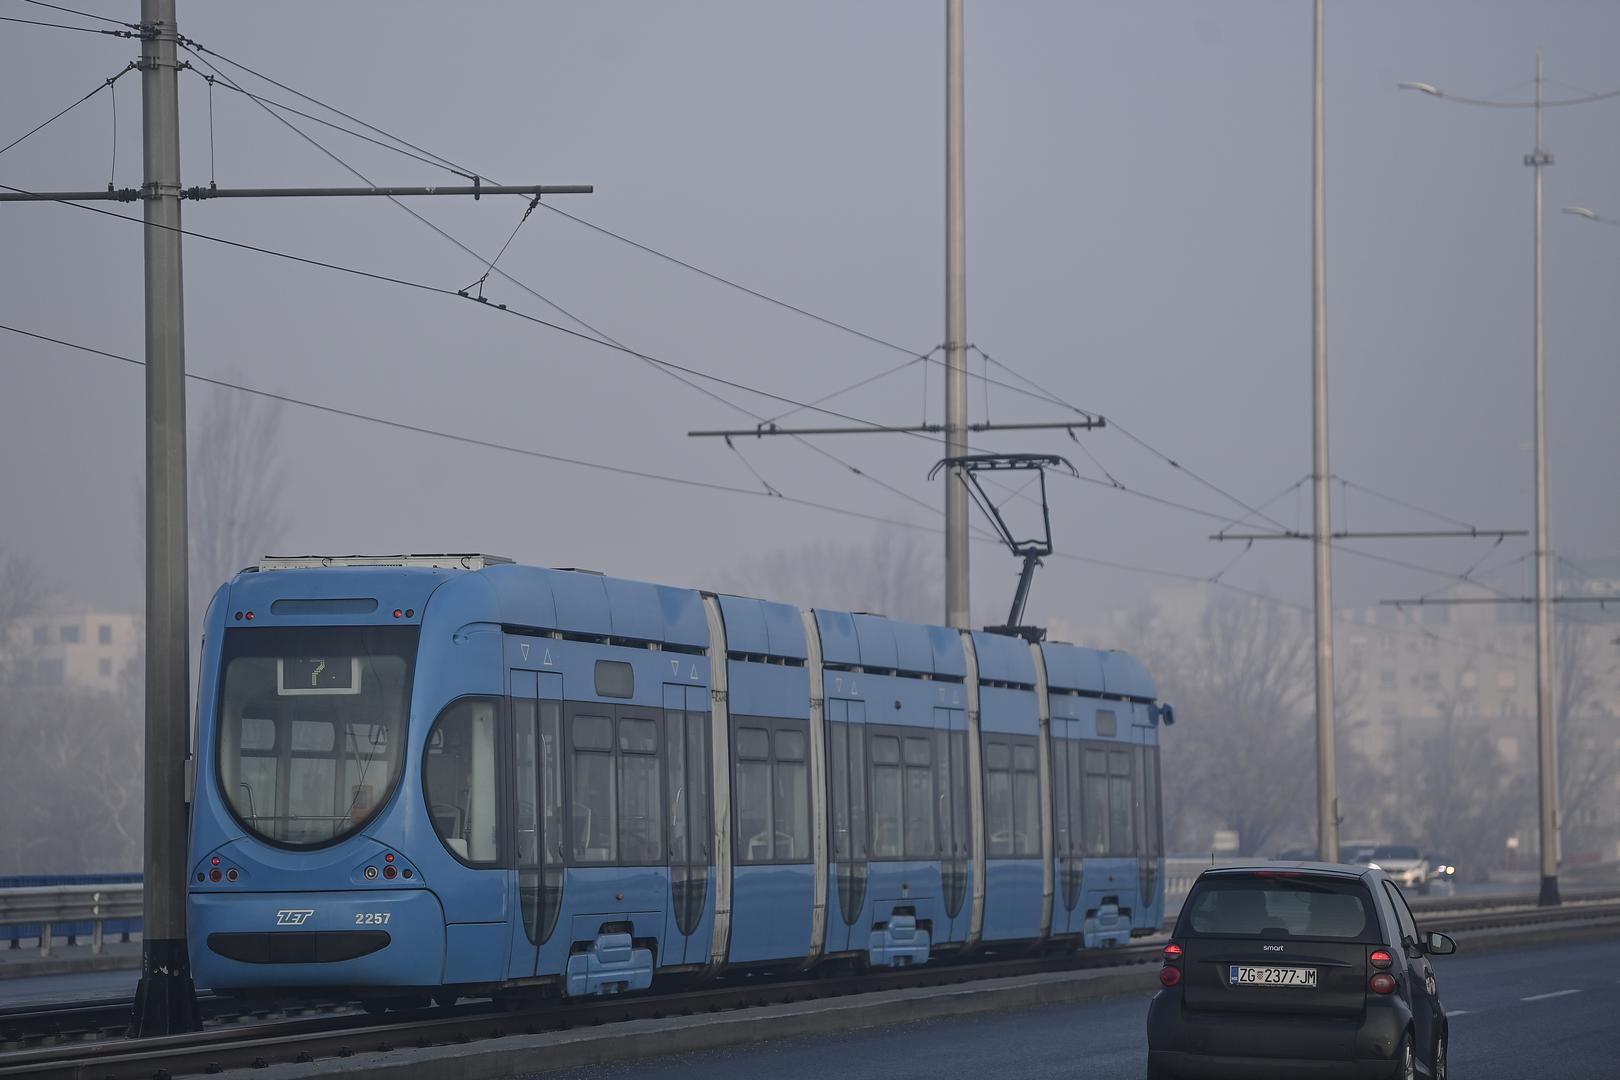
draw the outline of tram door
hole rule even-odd
[[[832,877],[829,886],[838,899],[828,904],[826,952],[834,953],[866,948],[866,927],[853,931],[866,908],[868,875],[867,772],[865,760],[865,702],[828,697],[825,704],[828,733],[830,842],[829,849]]]
[[[664,966],[707,962],[712,929],[711,874],[713,833],[711,823],[709,728],[709,688],[666,683],[663,689],[668,800],[668,839],[670,891],[663,948],[660,960]]]
[[[514,860],[511,874],[518,924],[512,933],[507,978],[527,978],[537,973],[539,947],[552,933],[560,911],[563,873],[561,842],[561,762],[559,742],[562,693],[561,675],[514,668],[509,671],[508,690],[511,706],[509,758],[513,764],[506,820],[511,823]]]
[[[1082,885],[1083,857],[1081,770],[1081,745],[1074,737],[1079,725],[1076,720],[1054,716],[1051,721],[1054,818],[1054,844],[1056,883],[1052,933],[1059,934],[1078,932],[1083,920],[1074,916]]]
[[[971,846],[966,713],[964,709],[935,707],[934,726],[943,742],[943,749],[937,756],[939,767],[939,834],[941,842],[942,897],[949,928],[939,938],[944,941],[965,941],[967,934],[969,918],[965,908],[971,859]]]

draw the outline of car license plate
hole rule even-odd
[[[1270,966],[1231,965],[1229,979],[1231,986],[1257,986],[1315,988],[1317,984],[1317,968]]]

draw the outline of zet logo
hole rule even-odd
[[[315,913],[311,909],[283,909],[276,912],[276,924],[285,926],[289,925],[296,926],[304,925],[309,918]]]

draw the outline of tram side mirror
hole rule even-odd
[[[1169,726],[1175,724],[1175,712],[1172,706],[1167,703],[1161,703],[1158,707],[1159,717],[1162,724]]]
[[[1434,956],[1455,954],[1457,948],[1455,940],[1448,935],[1440,932],[1432,931],[1426,934],[1424,946],[1427,953]]]

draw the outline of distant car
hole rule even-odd
[[[1445,1077],[1450,1033],[1429,957],[1455,953],[1455,942],[1443,933],[1421,933],[1401,891],[1384,870],[1340,864],[1312,864],[1282,869],[1260,864],[1205,870],[1193,885],[1163,953],[1162,988],[1152,999],[1147,1021],[1149,1080],[1183,1077],[1295,1077],[1303,1075],[1415,1078],[1421,1063],[1428,1077]]]
[[[1430,878],[1430,861],[1414,845],[1380,845],[1373,849],[1366,861],[1369,865],[1383,870],[1405,888],[1417,888],[1420,892],[1427,891]]]
[[[1430,866],[1431,880],[1438,880],[1453,881],[1457,877],[1458,869],[1448,856],[1430,854],[1432,855],[1427,856]]]
[[[1342,840],[1339,846],[1339,858],[1341,862],[1353,864],[1365,864],[1370,857],[1373,850],[1379,846],[1379,842],[1370,840]]]

